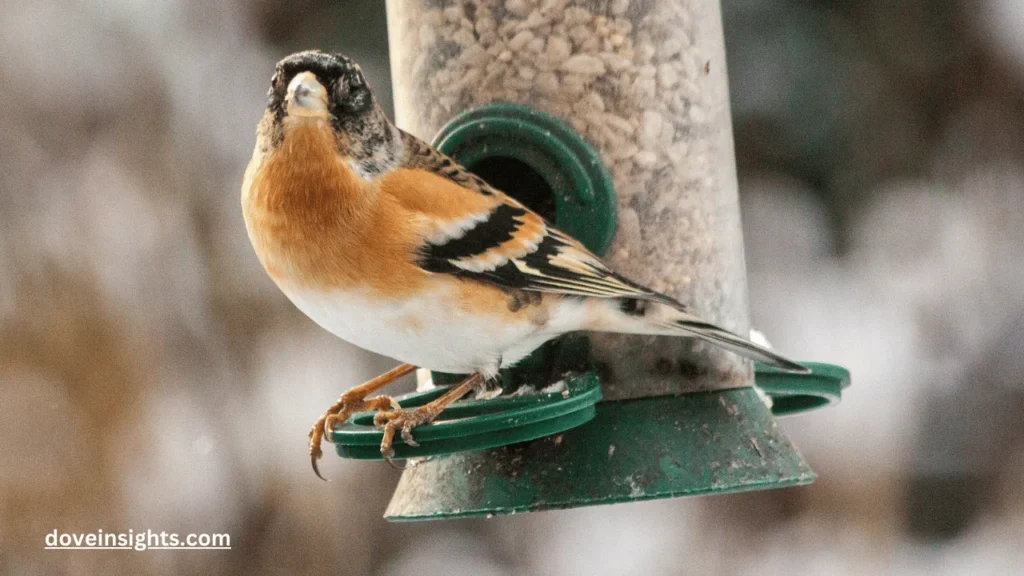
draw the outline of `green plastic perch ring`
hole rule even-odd
[[[772,398],[772,413],[776,416],[783,416],[801,413],[819,408],[838,404],[841,399],[842,390],[850,386],[850,374],[848,370],[839,366],[821,363],[802,362],[812,372],[808,374],[794,374],[774,367],[757,364],[755,374],[755,384]]]
[[[443,412],[438,422],[416,429],[415,437],[420,446],[413,447],[396,438],[393,446],[396,458],[446,455],[462,451],[479,450],[532,440],[567,430],[583,424],[595,417],[594,405],[601,399],[600,386],[593,372],[566,377],[567,394],[558,393],[502,397],[490,400],[470,400],[457,402]],[[850,385],[849,372],[842,367],[820,363],[804,363],[813,372],[809,374],[792,374],[759,364],[756,368],[756,384],[772,397],[774,415],[790,415],[838,403],[843,389]],[[373,425],[373,414],[363,413],[336,427],[330,434],[339,456],[355,459],[381,459],[379,447],[384,433]],[[405,395],[396,399],[406,408],[420,406],[438,397],[446,388]]]
[[[591,421],[596,414],[594,406],[601,398],[600,386],[593,372],[577,375],[567,375],[565,392],[505,396],[488,400],[465,400],[457,402],[444,411],[434,423],[416,429],[415,438],[419,446],[410,446],[396,436],[393,447],[396,458],[441,455],[464,451],[479,450],[532,440],[565,431]],[[373,425],[373,413],[360,413],[331,431],[331,440],[340,456],[355,459],[381,459],[380,446],[384,433]],[[432,401],[449,388],[441,387],[429,391],[404,395],[396,398],[403,408],[417,407]]]

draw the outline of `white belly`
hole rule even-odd
[[[442,294],[430,294],[391,303],[383,303],[377,299],[350,292],[330,293],[288,290],[281,287],[292,302],[315,322],[338,337],[367,350],[427,369],[453,373],[496,372],[499,361],[504,367],[519,360],[555,334],[545,335],[539,332],[538,327],[526,320],[516,323],[496,322],[488,318],[463,313],[449,304]]]

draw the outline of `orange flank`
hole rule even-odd
[[[476,316],[490,317],[497,321],[517,322],[526,320],[540,327],[547,322],[552,299],[538,292],[528,293],[503,290],[494,286],[472,281],[463,281],[455,280],[453,301],[460,312]]]
[[[381,192],[397,201],[401,208],[410,212],[432,217],[440,221],[457,221],[473,215],[485,213],[501,202],[500,198],[486,196],[465,188],[435,173],[420,169],[397,168],[382,177],[379,184]]]

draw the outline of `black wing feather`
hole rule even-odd
[[[519,218],[527,213],[527,209],[454,161],[408,133],[401,132],[405,151],[403,167],[424,169],[444,177],[466,188],[488,196],[498,196],[504,200],[488,218],[467,231],[460,237],[425,245],[422,250],[419,265],[426,271],[489,283],[503,288],[603,298],[625,297],[666,302],[683,310],[683,305],[671,298],[634,283],[610,270],[597,258],[571,237],[549,225],[546,232],[533,251],[521,257],[508,260],[487,270],[468,270],[457,264],[459,260],[469,260],[512,239],[523,223]]]
[[[526,209],[506,204],[501,204],[490,215],[487,220],[481,222],[466,232],[463,236],[449,240],[442,244],[431,244],[425,247],[423,258],[427,260],[455,260],[472,257],[480,254],[513,238],[522,223],[518,218],[526,214]]]

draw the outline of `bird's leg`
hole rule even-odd
[[[387,409],[400,410],[400,406],[389,396],[379,396],[366,400],[366,396],[378,390],[415,370],[415,366],[408,364],[403,364],[389,371],[343,393],[337,402],[330,407],[315,423],[309,433],[309,442],[311,462],[314,471],[319,478],[324,479],[319,472],[317,462],[322,456],[321,444],[326,432],[330,430],[337,424],[346,421],[353,413],[374,410],[382,411]]]
[[[405,443],[411,446],[418,446],[412,436],[412,429],[418,426],[430,423],[446,408],[451,404],[464,396],[474,388],[484,383],[486,379],[479,373],[474,373],[436,399],[420,407],[410,410],[393,410],[385,412],[378,412],[374,418],[375,424],[385,430],[380,449],[383,456],[388,462],[394,466],[392,460],[394,453],[392,446],[395,433],[400,432],[401,437]]]

